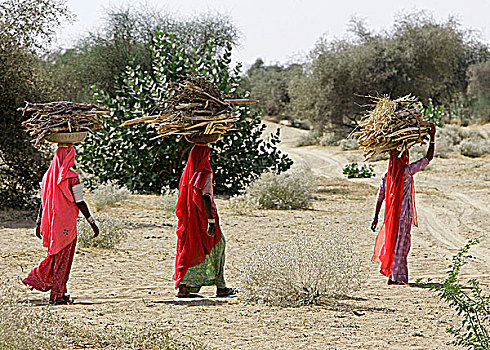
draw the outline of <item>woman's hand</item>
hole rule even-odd
[[[96,225],[94,221],[93,223],[90,224],[92,229],[94,233],[93,238],[96,238],[99,234],[99,229],[97,225]]]
[[[36,227],[36,237],[39,237],[37,238],[42,239],[42,236],[40,228],[40,223],[38,223]]]
[[[434,123],[430,123],[429,136],[430,134],[431,139],[435,139],[434,138],[436,131],[436,127]]]
[[[216,224],[214,223],[208,223],[208,229],[207,234],[210,236],[214,236],[216,232]]]
[[[371,230],[374,232],[376,229],[378,223],[378,219],[379,218],[375,217],[372,222],[371,226]]]

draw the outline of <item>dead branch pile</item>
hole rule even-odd
[[[103,123],[98,119],[101,115],[109,113],[108,109],[96,105],[81,103],[76,103],[63,101],[61,102],[39,103],[31,103],[27,102],[25,107],[17,108],[25,115],[31,114],[30,118],[22,123],[28,130],[31,136],[36,137],[34,141],[37,145],[52,134],[59,133],[88,132],[95,134],[93,130],[101,129]]]
[[[231,103],[240,103],[234,100],[226,101],[222,98],[220,91],[215,85],[202,76],[193,75],[186,78],[183,83],[172,86],[171,98],[161,102],[166,106],[160,114],[156,115],[148,116],[127,121],[122,125],[128,125],[141,122],[144,122],[156,124],[156,132],[162,137],[173,135],[200,135],[223,134],[233,129],[235,123],[239,118],[232,111]],[[240,101],[246,103],[251,101]]]
[[[365,115],[359,124],[360,130],[352,134],[359,137],[359,146],[364,152],[364,156],[366,160],[371,158],[378,154],[395,150],[400,153],[407,150],[414,145],[420,143],[425,143],[428,139],[429,123],[423,121],[423,116],[418,105],[417,99],[409,95],[392,100],[387,96],[379,98],[374,98],[375,102],[374,108]]]

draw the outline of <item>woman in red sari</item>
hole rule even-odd
[[[43,246],[48,248],[48,255],[37,268],[36,266],[22,282],[28,286],[43,292],[51,290],[50,303],[56,305],[70,303],[70,298],[66,294],[67,290],[66,286],[69,276],[73,260],[77,238],[77,219],[80,209],[94,231],[94,238],[99,234],[99,230],[83,199],[83,186],[80,182],[78,174],[70,169],[75,163],[75,148],[70,144],[59,144],[51,164],[42,181],[41,188],[41,204],[37,221],[36,236],[43,240]]]
[[[415,207],[413,177],[415,173],[424,169],[433,158],[435,139],[435,125],[431,123],[429,148],[425,157],[409,165],[408,151],[403,153],[399,158],[397,152],[391,152],[387,174],[383,175],[371,229],[375,231],[378,221],[378,216],[383,202],[386,198],[384,222],[376,240],[372,261],[380,262],[380,272],[388,278],[388,284],[402,285],[408,283],[408,255],[411,245],[411,224],[418,226]]]
[[[226,287],[224,276],[225,248],[225,240],[220,228],[217,208],[214,202],[212,180],[213,173],[209,162],[210,148],[205,144],[196,144],[192,149],[187,163],[179,184],[179,194],[176,209],[176,214],[178,218],[177,235],[177,248],[174,279],[178,290],[177,297],[192,297],[194,293],[198,293],[202,286],[216,285],[217,289],[216,295],[220,298],[236,294],[236,289]]]

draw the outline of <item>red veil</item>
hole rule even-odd
[[[405,168],[409,162],[408,152],[404,152],[400,158],[394,153],[390,153],[390,157],[386,181],[385,212],[384,222],[377,236],[372,261],[381,262],[380,272],[391,279],[392,273],[392,267],[394,259],[394,253],[398,230],[404,191],[404,178]]]
[[[45,174],[42,181],[41,192],[42,204],[43,210],[41,224],[41,230],[43,238],[43,246],[48,248],[48,253],[52,255],[56,254],[68,245],[76,238],[77,232],[77,219],[79,211],[72,194],[69,182],[69,178],[77,178],[79,174],[69,169],[75,165],[75,149],[72,147],[61,147],[57,149],[48,171]]]
[[[181,178],[179,185],[179,194],[176,209],[176,214],[178,218],[177,232],[177,252],[175,266],[174,280],[176,280],[176,289],[182,280],[188,269],[199,264],[205,260],[205,255],[209,254],[214,246],[221,240],[222,234],[218,222],[217,212],[212,213],[216,220],[217,231],[214,236],[207,235],[208,225],[208,219],[203,204],[201,191],[204,185],[208,175],[213,173],[209,162],[210,150],[209,146],[200,146],[196,145],[192,149],[189,156],[187,164]]]

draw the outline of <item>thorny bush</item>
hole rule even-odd
[[[297,169],[277,175],[273,173],[265,173],[248,187],[243,195],[231,198],[231,206],[237,209],[241,207],[250,207],[270,209],[305,209],[310,207],[312,199],[312,187],[315,185],[317,177],[309,170],[303,169],[298,170]]]
[[[107,206],[112,205],[128,198],[130,193],[126,186],[120,186],[114,181],[109,181],[106,183],[100,184],[93,190],[93,194],[91,200],[97,210],[103,209]]]
[[[299,236],[285,242],[259,247],[243,261],[240,275],[241,283],[241,290],[247,300],[263,302],[271,305],[290,306],[297,306],[307,304],[317,304],[329,298],[344,296],[360,288],[362,281],[361,260],[352,243],[345,235],[339,232],[330,232],[325,236]]]
[[[93,238],[93,232],[90,226],[85,219],[80,218],[78,219],[77,230],[78,243],[80,247],[85,248],[94,247],[108,249],[113,249],[123,240],[127,237],[129,226],[128,224],[121,220],[113,217],[107,214],[102,214],[95,217],[96,223],[99,228],[100,232],[98,237]]]

